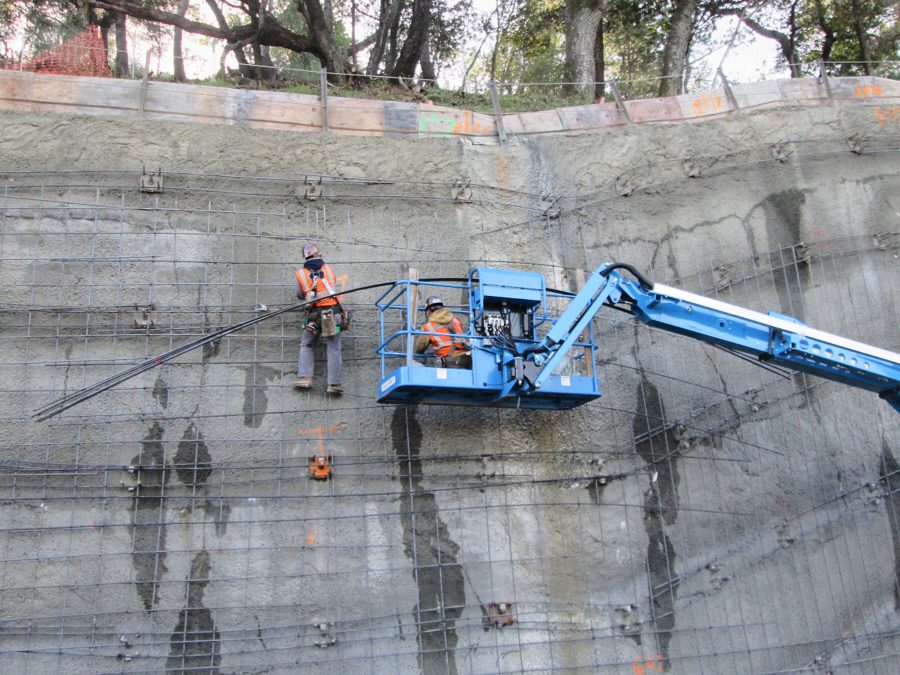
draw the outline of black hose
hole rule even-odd
[[[616,269],[624,269],[631,273],[638,281],[642,288],[646,290],[652,290],[653,283],[650,281],[632,265],[625,263],[613,263],[603,271],[603,276],[607,275],[612,271]]]
[[[277,310],[269,312],[222,329],[153,357],[89,386],[61,397],[36,410],[32,416],[35,421],[40,422],[51,418],[66,410],[140,374],[202,346],[276,316],[301,309],[313,303],[332,297],[394,285],[394,281],[363,286],[319,297],[314,300],[299,303]]]

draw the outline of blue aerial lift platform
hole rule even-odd
[[[573,341],[572,357],[561,361],[559,368],[546,375],[540,391],[530,391],[527,396],[514,393],[515,383],[508,376],[509,361],[513,354],[525,353],[540,343],[537,335],[555,322],[548,312],[548,303],[571,301],[571,295],[547,291],[542,274],[485,268],[471,270],[466,283],[452,282],[399,280],[376,301],[380,313],[380,344],[377,351],[381,358],[382,376],[378,396],[381,403],[429,403],[549,409],[557,410],[571,408],[599,397],[600,391],[594,367],[594,343],[590,326],[586,329],[584,339]],[[462,337],[471,345],[472,369],[446,368],[432,355],[413,354],[414,337],[425,334],[418,326],[425,320],[420,300],[431,293],[458,294],[466,298],[464,305],[451,307],[468,329]]]
[[[597,347],[593,339],[592,320],[603,305],[625,310],[647,324],[755,357],[760,361],[811,374],[875,392],[900,412],[900,354],[814,329],[793,318],[775,313],[765,314],[651,282],[628,264],[610,263],[599,266],[576,295],[547,291],[542,274],[486,268],[473,269],[465,283],[414,279],[398,281],[379,298],[381,377],[377,401],[384,403],[428,403],[563,410],[580,405],[601,396],[594,357]],[[445,292],[457,290],[466,301],[452,309],[469,323],[463,337],[471,347],[472,369],[445,368],[435,356],[413,354],[415,336],[428,334],[419,329],[420,286]],[[550,311],[550,306],[561,308],[558,314]]]

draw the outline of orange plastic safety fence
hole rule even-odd
[[[68,40],[58,47],[41,52],[28,62],[21,65],[21,67],[7,66],[12,68],[50,74],[59,74],[83,76],[111,76],[107,55],[98,27],[92,25],[80,34]]]

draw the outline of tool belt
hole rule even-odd
[[[309,310],[307,316],[307,330],[308,330],[324,337],[330,337],[349,330],[350,324],[350,319],[349,314],[339,303],[332,306],[322,308],[314,307]],[[340,315],[340,321],[336,318]],[[310,328],[313,326],[314,330]]]

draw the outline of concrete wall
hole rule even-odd
[[[279,307],[293,302],[289,287],[303,241],[316,239],[351,287],[399,278],[414,264],[423,276],[461,277],[475,263],[542,271],[551,287],[570,288],[577,273],[609,260],[628,261],[659,281],[758,309],[785,312],[823,329],[900,350],[897,300],[900,203],[897,124],[864,104],[837,102],[826,106],[790,106],[723,117],[704,123],[619,126],[592,134],[522,137],[504,147],[423,139],[340,137],[225,126],[14,111],[0,112],[0,304],[3,346],[0,655],[2,672],[556,672],[758,672],[820,668],[843,672],[891,671],[897,662],[897,414],[875,396],[809,377],[783,377],[708,347],[648,329],[613,311],[597,319],[603,399],[566,413],[375,404],[379,369],[373,292],[347,298],[356,322],[344,342],[344,397],[324,397],[321,353],[313,392],[292,390],[300,320],[288,314],[156,368],[40,424],[31,420],[35,408],[214,329],[253,316],[256,303]],[[334,481],[308,481],[306,463],[320,437],[335,457]],[[516,623],[495,628],[484,618],[496,602],[512,602]],[[142,166],[163,168],[163,193],[139,192]],[[153,304],[157,326],[134,327],[135,308]],[[323,196],[307,201],[304,177],[322,177]],[[456,184],[468,186],[467,200],[454,199]]]
[[[288,93],[94,77],[39,75],[28,72],[0,70],[0,110],[9,110],[135,117],[157,120],[228,124],[251,128],[371,136],[435,138],[465,138],[480,142],[497,142],[499,137],[496,115],[419,103],[328,97]],[[900,113],[900,82],[876,77],[844,77],[825,80],[807,79],[776,80],[735,85],[729,89],[705,90],[668,98],[606,102],[541,111],[515,113],[505,112],[500,116],[506,135],[523,136],[594,131],[627,124],[707,120],[741,111],[783,106],[818,105],[852,101],[872,108],[872,113],[884,122],[896,122]]]

